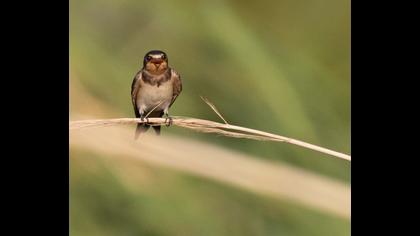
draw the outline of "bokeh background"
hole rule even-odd
[[[130,94],[132,78],[141,67],[144,54],[151,49],[161,49],[168,54],[169,64],[181,74],[184,91],[171,108],[170,114],[220,121],[214,113],[199,97],[204,96],[211,100],[230,123],[287,136],[345,153],[350,154],[350,0],[270,0],[250,1],[228,0],[198,1],[84,0],[70,0],[70,120],[101,118],[134,117]],[[290,198],[275,197],[223,181],[225,172],[219,174],[189,171],[181,168],[171,168],[177,164],[163,165],[142,159],[142,140],[138,141],[139,158],[132,158],[134,154],[99,151],[88,144],[76,145],[77,140],[83,140],[70,133],[70,235],[350,235],[350,218],[302,204]],[[197,133],[177,127],[162,129],[163,143],[177,140],[188,148],[189,139],[227,152],[231,151],[273,166],[286,166],[350,188],[350,163],[309,150],[286,144],[237,139]],[[122,140],[131,140],[135,126],[130,126],[119,132],[103,135],[110,146]],[[190,153],[192,165],[206,158],[206,150]],[[146,154],[159,160],[166,157],[150,148]],[[220,166],[232,165],[220,159]],[[302,188],[302,195],[313,197]],[[161,142],[153,136],[148,141]],[[122,135],[127,129],[130,137]],[[255,167],[254,172],[258,175],[259,168]],[[176,148],[167,151],[176,153]],[[209,176],[222,176],[217,179]]]

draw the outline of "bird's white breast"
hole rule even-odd
[[[171,80],[162,83],[159,87],[156,85],[152,85],[143,82],[138,92],[137,97],[137,104],[138,108],[146,111],[152,109],[160,103],[163,102],[156,110],[163,110],[168,107],[171,101],[173,93],[173,86]]]

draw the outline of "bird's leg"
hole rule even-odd
[[[167,127],[171,126],[173,124],[173,120],[172,117],[168,116],[166,116],[165,122]]]
[[[172,125],[173,121],[172,117],[169,116],[168,109],[165,109],[164,113],[166,126],[168,127]]]
[[[143,123],[145,118],[146,119],[146,123],[149,123],[148,117],[145,117],[144,112],[145,114],[145,111],[141,109],[140,108],[139,114],[140,112],[140,118]]]
[[[149,121],[148,117],[144,117],[142,114],[140,118],[143,123],[145,119],[146,121],[146,122],[142,124],[148,124],[149,122]]]

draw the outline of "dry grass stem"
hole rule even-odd
[[[158,107],[162,104],[164,104],[162,103],[166,101],[164,100],[162,100],[162,101],[158,103],[155,107],[148,112],[144,118],[146,118]]]
[[[229,124],[228,123],[217,109],[215,105],[212,103],[206,98],[202,96],[199,97],[216,113],[225,123],[225,124]]]
[[[351,161],[351,156],[325,148],[294,139],[266,132],[249,128],[227,124],[224,124],[212,121],[186,117],[173,117],[172,124],[181,127],[186,128],[205,133],[213,133],[225,136],[237,138],[244,138],[265,141],[285,142],[316,151],[327,154],[349,161]],[[146,120],[142,121],[138,118],[117,118],[115,119],[103,119],[91,120],[71,121],[69,125],[69,129],[74,130],[92,127],[102,127],[106,126],[126,124],[147,123],[153,126],[162,125],[166,125],[167,120],[164,118],[149,118]]]

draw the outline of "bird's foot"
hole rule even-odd
[[[168,115],[166,115],[165,122],[167,127],[171,126],[173,124],[173,120],[172,117],[171,117]]]
[[[150,122],[149,121],[148,117],[145,117],[141,116],[140,118],[143,123],[144,123],[145,118],[146,120],[145,124],[146,122],[146,124]]]

